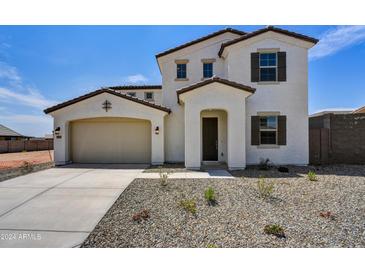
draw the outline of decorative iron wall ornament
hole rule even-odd
[[[105,103],[104,101],[102,105],[104,106],[101,108],[105,109],[106,112],[108,112],[108,110],[112,108],[111,104],[112,106],[111,102],[110,102],[107,100],[105,100]]]

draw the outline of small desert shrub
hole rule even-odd
[[[333,214],[334,213],[332,213],[329,211],[323,211],[319,213],[319,216],[325,218],[332,220],[336,219],[335,218]]]
[[[260,198],[261,198],[265,199],[270,197],[272,194],[274,190],[274,183],[266,183],[264,179],[265,178],[260,178],[258,182],[257,183],[258,190]]]
[[[182,208],[189,212],[193,214],[196,214],[197,209],[196,206],[196,202],[193,200],[181,200],[180,203],[179,203]]]
[[[163,172],[161,168],[160,167],[159,172],[160,182],[161,186],[165,187],[166,185],[167,187],[169,176],[170,173],[168,172]]]
[[[133,221],[138,222],[143,221],[141,220],[146,220],[150,217],[149,212],[149,211],[145,209],[137,213],[135,213],[132,217]]]
[[[219,247],[215,244],[209,244],[208,243],[207,248],[217,248]]]
[[[269,170],[270,168],[270,161],[267,157],[267,159],[260,159],[259,168],[259,170]]]
[[[318,180],[316,176],[316,173],[313,171],[309,171],[307,175],[309,180],[312,181],[317,181]]]
[[[21,168],[22,168],[24,172],[31,172],[33,169],[33,167],[31,163],[27,161],[23,161]]]
[[[284,230],[281,226],[276,224],[271,224],[273,225],[266,225],[264,229],[264,232],[267,234],[274,235],[279,238],[286,238]]]
[[[208,205],[212,205],[212,206],[216,205],[215,191],[214,190],[212,187],[209,187],[209,188],[205,190],[204,194],[206,201],[207,199]]]

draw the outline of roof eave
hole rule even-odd
[[[161,57],[165,56],[180,50],[196,44],[207,40],[217,36],[228,32],[233,33],[239,35],[244,35],[248,33],[242,31],[230,28],[226,28],[226,29],[221,30],[202,37],[192,41],[186,43],[176,47],[172,48],[162,52],[155,55],[155,57],[157,60]]]
[[[270,31],[289,36],[295,39],[297,39],[305,41],[313,44],[314,45],[318,43],[319,39],[314,38],[296,33],[278,28],[271,26],[269,26],[269,27],[261,29],[258,30],[247,34],[243,36],[233,40],[227,42],[222,44],[218,53],[218,56],[222,58],[225,48],[232,45],[249,39],[256,36]]]
[[[171,113],[171,109],[158,105],[153,104],[143,100],[119,93],[112,89],[100,89],[95,91],[76,98],[70,100],[60,104],[51,107],[43,110],[45,114],[50,114],[58,110],[69,106],[77,103],[84,100],[98,95],[104,93],[108,93],[122,98],[137,103],[162,111],[163,111],[169,114]]]
[[[197,83],[187,87],[180,89],[176,91],[177,95],[177,99],[178,104],[181,104],[180,97],[180,95],[185,93],[196,89],[213,83],[218,83],[242,90],[248,92],[253,93],[251,94],[255,93],[256,89],[249,86],[245,86],[245,85],[217,77],[214,77],[201,82]]]

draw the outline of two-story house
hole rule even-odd
[[[226,163],[230,169],[243,169],[248,164],[257,164],[262,159],[269,158],[274,164],[308,165],[308,50],[319,41],[316,39],[270,26],[250,33],[232,29],[225,29],[155,55],[162,75],[162,86],[121,86],[104,88],[49,108],[44,111],[54,116],[55,148],[55,160],[57,165],[71,162],[86,163],[145,163],[160,164],[166,162],[184,162],[187,168],[198,168],[204,163]]]

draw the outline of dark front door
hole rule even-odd
[[[203,118],[203,134],[202,132],[203,138],[203,161],[217,161],[218,159],[218,119],[216,118]]]

